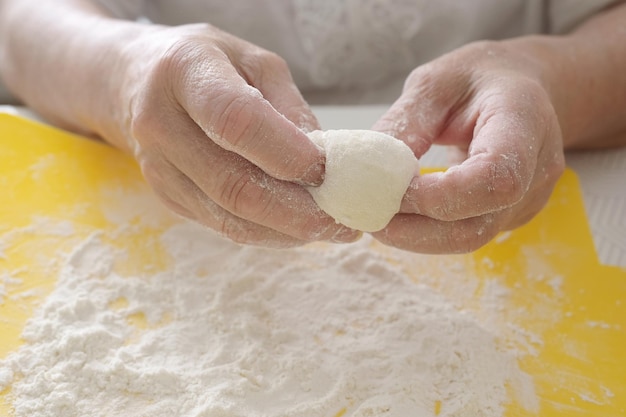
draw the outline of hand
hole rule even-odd
[[[467,159],[442,173],[427,174],[414,179],[405,196],[400,212],[385,229],[373,235],[386,244],[413,251],[428,253],[456,253],[473,251],[488,242],[500,231],[517,227],[529,221],[544,206],[564,168],[564,156],[561,130],[549,91],[542,77],[541,65],[527,54],[518,52],[502,43],[484,42],[469,45],[418,68],[408,78],[402,95],[373,127],[405,141],[420,158],[434,143],[458,147],[466,153]]]
[[[7,0],[0,4],[0,75],[15,94],[29,106],[59,126],[87,135],[96,135],[133,154],[139,163],[144,175],[159,197],[173,210],[218,231],[235,241],[284,247],[316,240],[351,241],[359,237],[358,233],[341,226],[321,211],[301,184],[314,185],[323,182],[324,154],[300,129],[317,129],[317,122],[292,81],[284,61],[277,56],[207,25],[168,27],[119,20],[109,16],[94,0],[62,0],[41,3],[34,0]]]
[[[110,137],[121,136],[121,147],[127,147],[139,162],[145,178],[165,204],[180,215],[197,221],[238,242],[285,247],[316,240],[351,241],[359,237],[358,233],[339,225],[319,209],[302,185],[318,185],[323,181],[324,156],[321,150],[309,140],[303,131],[318,128],[318,123],[294,84],[284,61],[274,54],[206,25],[191,25],[174,28],[151,28],[125,48],[117,64],[123,77],[115,87],[119,119],[113,121]]]

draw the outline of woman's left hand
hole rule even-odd
[[[400,213],[381,231],[373,235],[383,243],[412,251],[426,253],[457,253],[473,251],[494,238],[498,232],[524,224],[540,211],[547,201],[564,168],[564,155],[561,130],[549,87],[542,77],[542,64],[528,54],[520,53],[498,42],[481,42],[469,45],[418,68],[409,76],[402,95],[373,128],[401,139],[420,157],[434,144],[454,146],[466,152],[466,160],[444,172],[427,174],[414,179],[405,196]]]

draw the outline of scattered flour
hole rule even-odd
[[[16,272],[0,271],[0,303],[2,303],[8,292],[8,288],[21,284],[23,281],[13,275]]]
[[[0,231],[0,261],[4,261],[9,259],[9,255],[6,253],[11,245],[9,242],[13,242],[15,238],[23,238],[26,236],[37,236],[38,240],[64,238],[72,235],[75,230],[73,224],[68,221],[51,222],[45,217],[35,216],[29,226],[21,228],[13,228],[7,231]],[[10,290],[24,282],[20,275],[29,272],[24,268],[18,268],[6,269],[0,262],[0,306]],[[44,258],[33,249],[32,262],[49,266],[50,260]],[[12,298],[20,297],[25,298],[37,293],[38,289],[31,289],[12,295]],[[8,261],[6,265],[11,265]]]
[[[100,233],[94,233],[74,247],[63,261],[56,287],[23,330],[25,345],[0,362],[0,389],[11,385],[9,396],[16,417],[133,416],[359,417],[374,416],[397,417],[502,417],[511,388],[530,410],[536,408],[532,379],[518,368],[516,355],[499,344],[496,331],[460,309],[429,286],[413,282],[400,267],[372,249],[371,237],[350,245],[314,245],[287,251],[242,247],[220,238],[193,224],[181,223],[171,227],[159,238],[170,260],[162,272],[133,275],[118,273],[114,262],[126,255],[108,244]]]

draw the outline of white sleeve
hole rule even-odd
[[[620,2],[616,0],[548,0],[549,32],[557,34],[561,34],[569,31],[589,17],[603,9],[611,5]]]
[[[113,16],[120,19],[131,20],[136,20],[144,15],[144,8],[146,1],[144,0],[91,0],[95,3],[99,5]]]

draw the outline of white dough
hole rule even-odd
[[[327,130],[308,133],[309,138],[324,149],[326,153],[326,162],[325,179],[321,186],[308,189],[319,207],[340,223],[351,228],[367,232],[373,232],[383,229],[399,210],[402,199],[412,179],[419,172],[419,163],[410,148],[400,140],[379,132],[364,130]]]

